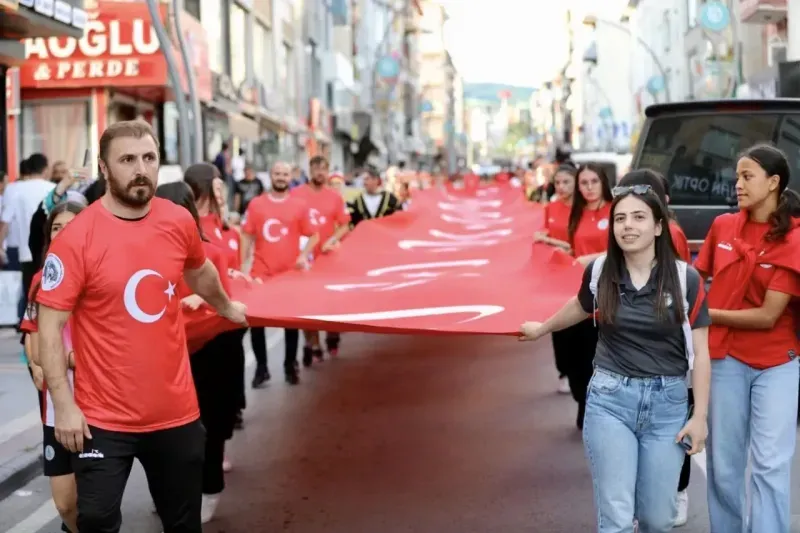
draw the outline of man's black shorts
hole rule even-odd
[[[54,428],[43,424],[43,468],[45,477],[55,477],[74,473],[71,462],[71,453],[58,442],[55,437]]]

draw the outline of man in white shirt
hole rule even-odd
[[[27,294],[33,277],[40,266],[33,263],[28,243],[32,218],[45,196],[53,190],[56,185],[49,180],[48,159],[43,154],[37,153],[32,155],[25,161],[28,178],[11,183],[7,186],[3,198],[2,214],[0,216],[0,241],[7,240],[7,250],[0,253],[0,259],[4,265],[17,255],[22,271],[22,292],[18,312],[20,319],[27,304]]]

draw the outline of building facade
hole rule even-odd
[[[25,112],[25,106],[22,99],[22,84],[23,74],[19,67],[26,67],[29,39],[36,39],[43,47],[48,42],[56,42],[58,37],[71,38],[73,43],[83,34],[88,22],[83,0],[57,0],[49,2],[35,2],[31,0],[0,0],[0,79],[3,83],[4,90],[0,99],[0,109],[3,117],[0,121],[0,171],[8,172],[12,180],[18,176],[19,163],[30,147],[20,145],[21,132],[30,128],[22,128],[25,121],[31,119],[31,114]],[[28,137],[29,141],[35,143],[36,138]],[[93,72],[89,65],[87,76]],[[63,74],[60,70],[53,75]],[[95,72],[100,67],[94,66]],[[64,72],[64,77],[70,73]]]

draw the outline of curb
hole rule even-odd
[[[9,462],[0,465],[0,500],[4,499],[36,477],[42,472],[42,463],[41,440],[40,438],[38,445],[27,447]]]

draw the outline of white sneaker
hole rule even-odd
[[[558,389],[557,387],[557,389],[559,394],[570,394],[571,390],[569,384],[568,378],[564,377],[563,377],[559,379]]]
[[[212,520],[214,517],[217,506],[219,502],[219,494],[211,495],[202,494],[201,519],[201,523],[205,524]]]
[[[674,527],[679,527],[683,526],[687,523],[688,519],[688,495],[685,489],[684,491],[678,492],[676,505],[677,509],[676,516],[674,523]]]

